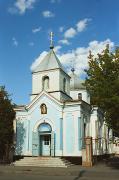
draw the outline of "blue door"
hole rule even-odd
[[[40,139],[41,149],[41,155],[44,156],[50,156],[51,154],[51,135],[41,135]]]

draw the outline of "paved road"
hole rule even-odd
[[[6,168],[7,169],[3,172],[4,171],[0,171],[0,180],[119,180],[119,169],[113,169],[102,165],[91,168],[82,168],[79,166],[74,167],[66,169],[54,169],[56,168],[48,169],[40,168],[38,172],[38,168],[31,169],[33,170],[29,172],[27,168],[25,171],[18,171],[21,169],[17,168],[16,170],[10,172],[6,170],[8,169],[10,170],[10,168]]]
[[[94,166],[91,168],[85,168],[81,166],[72,166],[69,168],[48,168],[30,167],[23,167],[5,166],[0,166],[0,180],[119,180],[119,158],[111,158],[113,159],[109,159],[105,164],[104,162]]]
[[[113,173],[115,174],[111,173],[106,175],[107,174],[102,174],[100,175],[95,173],[94,175],[92,171],[92,174],[80,174],[80,172],[78,176],[49,176],[33,175],[23,175],[19,174],[21,175],[15,174],[1,174],[0,176],[0,180],[119,180],[119,172],[118,174],[116,173],[117,174]]]

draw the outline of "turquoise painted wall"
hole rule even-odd
[[[60,150],[63,150],[63,118],[60,118]]]
[[[80,118],[77,117],[77,120],[73,118],[72,114],[73,112],[78,111],[80,116],[80,106],[74,106],[66,107],[64,110],[65,118],[64,120],[63,117],[62,111],[62,107],[52,100],[45,95],[39,98],[37,102],[34,103],[32,107],[27,111],[29,112],[17,112],[17,118],[20,117],[24,116],[24,118],[20,121],[17,122],[17,139],[16,150],[16,154],[21,155],[26,155],[29,151],[29,155],[32,155],[33,144],[34,138],[36,142],[36,138],[33,137],[33,132],[34,128],[37,123],[42,121],[42,122],[46,121],[47,123],[47,120],[53,124],[52,130],[54,131],[55,147],[55,155],[58,156],[62,156],[63,150],[63,135],[64,131],[63,126],[63,121],[65,120],[66,125],[65,123],[66,128],[65,133],[65,143],[66,151],[69,155],[74,153],[75,134],[75,130],[74,121],[76,120],[77,124],[76,128],[78,129],[78,148],[76,148],[80,151],[82,147],[82,143],[79,138],[82,138],[82,130],[81,132],[82,126],[82,122]],[[47,114],[41,114],[41,112],[40,107],[42,103],[45,103],[47,107]],[[22,126],[21,127],[21,128],[18,127]],[[35,148],[37,149],[36,151],[39,149]],[[38,128],[37,131],[38,133]]]
[[[32,154],[32,142],[33,138],[32,135],[33,129],[36,123],[42,120],[46,120],[52,121],[53,125],[54,125],[55,141],[55,153],[57,156],[57,151],[61,150],[60,145],[60,140],[62,136],[60,134],[62,130],[60,128],[60,120],[62,116],[61,106],[60,108],[56,103],[52,102],[49,98],[45,97],[41,97],[37,103],[27,112],[27,119],[26,119],[23,121],[22,122],[23,127],[25,127],[25,135],[24,139],[22,136],[24,142],[20,145],[22,150],[23,155],[24,154],[28,152],[29,150]],[[41,114],[40,107],[40,105],[43,103],[45,103],[47,107],[47,114]],[[20,139],[21,133],[20,131],[17,131],[17,139],[21,140]],[[18,142],[16,145],[16,149],[18,149]],[[21,154],[21,151],[17,152],[17,154]],[[18,116],[20,115],[20,111],[17,115]],[[29,127],[29,128],[26,127],[30,126]],[[29,118],[29,122],[28,120]],[[29,143],[28,141],[29,139]],[[17,125],[18,127],[18,124]]]
[[[82,118],[80,117],[78,117],[78,147],[80,151],[82,148],[82,143],[83,133],[82,135],[83,132],[82,127],[83,129],[82,125],[83,127],[82,122]]]
[[[66,117],[66,149],[67,153],[72,153],[74,150],[74,137],[75,139],[74,134],[74,124],[73,120],[74,122],[72,114],[68,114]]]

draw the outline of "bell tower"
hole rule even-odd
[[[59,60],[54,51],[53,38],[53,32],[51,32],[50,35],[50,50],[45,57],[41,60],[39,64],[34,70],[32,73],[32,89],[31,100],[33,100],[37,95],[43,91],[46,91],[57,99],[61,101],[71,99],[70,94],[70,77],[65,71],[62,65]]]

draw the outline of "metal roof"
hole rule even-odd
[[[86,89],[86,87],[82,84],[86,81],[85,80],[81,80],[73,71],[70,75],[71,79],[70,80],[70,90],[75,90]]]
[[[61,69],[64,71],[64,69],[55,53],[52,48],[48,53],[41,61],[39,65],[35,68],[33,72],[36,72],[48,70],[60,68]]]

